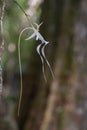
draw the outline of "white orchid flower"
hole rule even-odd
[[[49,42],[45,40],[41,34],[40,35],[39,29],[42,24],[42,23],[39,25],[35,23],[33,24],[31,20],[31,17],[26,14],[26,13],[20,5],[19,3],[14,0],[14,2],[18,5],[25,15],[31,26],[31,27],[24,28],[21,32],[19,36],[18,43],[18,54],[19,62],[20,76],[20,88],[21,86],[20,91],[19,103],[18,108],[18,115],[19,117],[20,107],[21,107],[22,93],[23,89],[22,91],[22,73],[21,58],[21,48],[20,50],[21,46],[20,48],[21,42],[21,37],[23,33],[27,30],[30,30],[28,31],[32,30],[33,31],[32,35],[25,39],[25,40],[29,40],[35,37],[37,42],[37,40],[38,40],[42,41],[41,42],[37,47],[36,49],[38,54],[39,54],[40,58],[42,62],[42,69],[45,80],[47,81],[46,78],[44,68],[45,68],[44,65],[44,59],[47,64],[49,68],[53,78],[54,78],[54,75],[50,65],[45,54],[45,48],[46,46]],[[36,28],[33,26],[36,25]]]
[[[29,29],[33,31],[33,34],[24,40],[29,40],[35,37],[36,35],[36,40],[39,40],[43,43],[48,44],[49,42],[45,40],[41,34],[39,33],[39,29],[42,24],[42,23],[39,25],[35,23],[34,23],[36,26],[36,28],[32,26],[33,27],[29,27]]]
[[[46,57],[44,49],[45,50],[46,45],[48,44],[49,42],[44,39],[43,36],[39,33],[39,29],[42,24],[42,23],[39,25],[35,23],[36,26],[36,28],[33,27],[30,29],[33,30],[33,34],[26,39],[26,40],[29,40],[35,37],[36,36],[36,40],[40,40],[41,41],[41,44],[40,44],[37,46],[37,49],[36,49],[38,54],[38,53],[41,59],[42,63],[43,66],[42,66],[42,70],[44,75],[44,79],[45,79],[45,81],[48,81],[46,80],[46,77],[44,72],[44,60],[43,60],[43,57],[44,57],[45,60],[51,72],[53,78],[54,78],[54,75],[50,65]],[[41,49],[42,44],[44,44],[44,46],[42,47],[42,49]],[[40,50],[41,50],[41,54],[40,54]],[[41,55],[41,54],[43,54]],[[44,56],[42,57],[42,56]]]
[[[53,78],[54,80],[54,75],[52,70],[51,67],[50,63],[49,63],[47,58],[45,54],[45,48],[48,43],[49,45],[49,42],[45,40],[41,34],[40,35],[39,29],[42,24],[42,23],[39,25],[35,23],[33,24],[36,25],[36,29],[33,25],[30,27],[24,28],[21,32],[19,36],[18,43],[18,51],[19,61],[20,75],[21,86],[20,95],[19,101],[18,112],[18,116],[19,114],[21,104],[22,92],[22,73],[21,58],[21,49],[20,51],[21,38],[22,34],[27,30],[30,30],[28,31],[32,30],[33,31],[32,35],[25,39],[25,40],[29,40],[35,37],[37,39],[35,40],[40,40],[41,42],[37,47],[36,49],[38,54],[39,54],[42,64],[42,69],[45,81],[47,81],[45,73],[44,61],[44,59],[49,68]]]
[[[41,34],[40,35],[39,29],[42,24],[42,23],[38,25],[39,24],[35,23],[33,24],[36,25],[36,29],[33,25],[30,27],[24,28],[21,32],[19,36],[18,45],[19,58],[20,72],[22,72],[21,66],[20,62],[21,63],[20,49],[20,43],[21,37],[24,31],[29,30],[29,31],[32,30],[33,31],[32,35],[25,39],[25,40],[29,40],[35,37],[36,37],[36,40],[40,40],[41,42],[42,43],[38,45],[36,49],[38,54],[39,54],[40,57],[42,62],[42,69],[45,81],[47,81],[46,78],[44,70],[44,58],[45,60],[45,61],[47,64],[49,68],[53,78],[54,78],[54,75],[49,62],[48,62],[47,58],[45,54],[45,48],[46,46],[49,42],[45,40]],[[22,75],[21,73],[20,75]]]

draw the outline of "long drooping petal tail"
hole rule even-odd
[[[44,77],[45,81],[47,82],[46,76],[45,75],[44,64],[44,60],[41,54],[40,53],[41,48],[42,44],[39,44],[36,49],[38,54],[39,54],[40,57],[42,62],[42,70]]]
[[[49,42],[45,42],[44,46],[43,46],[41,51],[44,58],[49,68],[53,78],[54,80],[55,77],[50,64],[45,54],[45,48],[48,43],[49,45]]]

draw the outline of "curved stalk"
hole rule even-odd
[[[32,28],[28,27],[24,29],[23,29],[20,34],[18,40],[18,54],[19,66],[20,80],[20,93],[18,107],[18,116],[19,116],[21,104],[22,96],[22,91],[23,87],[22,80],[22,71],[21,58],[21,48],[20,50],[21,46],[20,48],[21,44],[21,37],[24,31],[28,30],[26,29],[30,29]]]

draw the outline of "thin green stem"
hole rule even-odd
[[[22,82],[22,69],[21,60],[20,47],[20,40],[21,36],[19,36],[18,45],[18,54],[19,62],[19,66],[20,78],[20,94],[18,106],[18,117],[19,115],[20,109],[22,96],[22,85],[23,87]]]
[[[27,28],[25,29],[23,29],[20,34],[19,36],[18,43],[18,54],[19,64],[20,78],[20,94],[19,98],[18,111],[18,117],[20,113],[21,102],[22,100],[23,86],[22,75],[22,71],[21,58],[21,53],[20,46],[21,42],[20,42],[22,34]],[[34,27],[31,20],[29,15],[27,15],[27,14],[21,6],[16,0],[13,0],[18,7],[19,7],[26,17],[31,27]]]
[[[24,10],[20,4],[15,0],[13,0],[18,7],[19,7],[26,17],[31,26],[32,28],[33,26],[30,16],[24,11]]]

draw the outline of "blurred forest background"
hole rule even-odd
[[[22,29],[28,26],[28,22],[24,14],[19,7],[15,4],[14,0],[6,0],[5,12],[3,21],[4,25],[4,29],[5,47],[4,53],[2,61],[3,75],[3,88],[2,99],[0,102],[0,130],[87,130],[87,0],[18,0],[18,3],[22,6],[26,13],[30,15],[33,22],[40,23],[43,21],[43,25],[40,28],[40,32],[46,40],[50,42],[46,47],[45,52],[48,59],[52,67],[55,77],[53,80],[48,67],[45,65],[46,76],[47,78],[47,83],[45,82],[42,71],[42,64],[39,56],[36,51],[36,47],[41,41],[35,41],[35,39],[27,41],[25,41],[26,33],[22,34],[21,45],[21,56],[23,76],[23,93],[20,112],[19,118],[17,114],[19,96],[20,88],[20,78],[19,73],[18,54],[17,47],[19,35]],[[2,5],[0,0],[0,2],[0,8]]]

